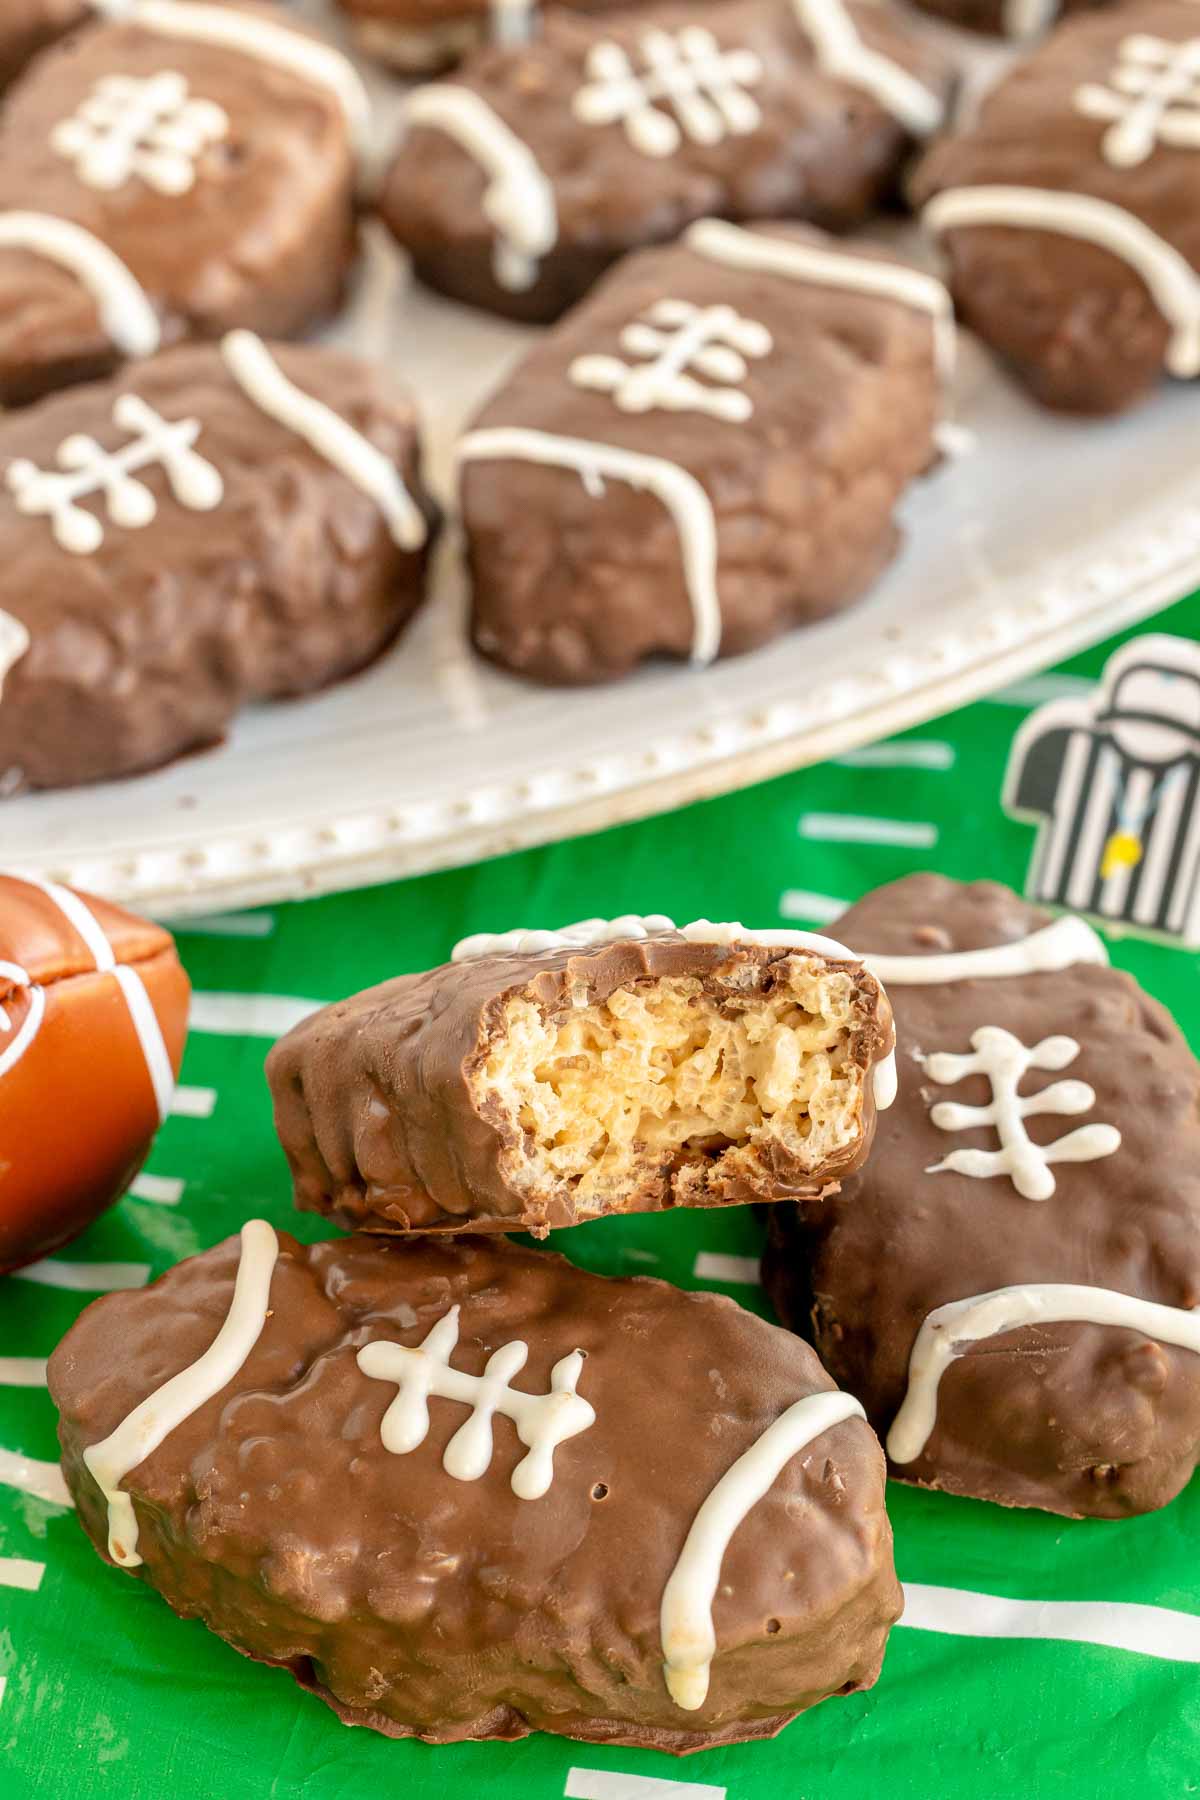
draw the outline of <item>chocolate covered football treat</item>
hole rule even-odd
[[[855,1400],[835,1390],[808,1347],[717,1295],[683,1293],[657,1280],[604,1280],[551,1255],[496,1240],[387,1244],[361,1237],[304,1247],[260,1220],[145,1290],[107,1296],[86,1311],[50,1361],[66,1474],[82,1523],[103,1557],[149,1582],[182,1617],[197,1617],[247,1656],[285,1668],[350,1723],[430,1742],[521,1737],[538,1728],[575,1738],[683,1752],[772,1735],[810,1704],[872,1685],[901,1602],[884,1505],[882,1456]]]
[[[1168,1014],[1127,975],[1108,968],[1101,940],[1077,917],[1053,921],[1004,888],[920,875],[868,895],[838,925],[887,984],[896,1012],[899,1093],[868,1166],[822,1208],[773,1209],[766,1277],[780,1316],[810,1337],[835,1379],[860,1398],[887,1446],[896,1477],[946,1491],[1071,1516],[1120,1517],[1165,1506],[1189,1480],[1200,1453],[1200,1104],[1200,1069]]]
[[[468,60],[457,80],[420,87],[406,105],[407,133],[380,196],[382,214],[428,284],[456,298],[527,322],[553,321],[625,250],[672,239],[689,223],[710,213],[732,219],[792,217],[839,229],[859,222],[891,194],[911,143],[939,127],[952,86],[951,70],[941,53],[922,42],[888,6],[851,0],[724,0],[702,8],[656,5],[598,18],[552,10],[531,46],[486,48]]]
[[[251,700],[300,695],[360,669],[386,647],[420,602],[434,510],[422,486],[412,404],[380,371],[330,349],[268,346],[248,332],[235,332],[219,346],[182,346],[132,367],[117,380],[69,390],[0,422],[0,549],[6,566],[0,618],[0,795],[139,772],[221,738],[236,710]]]
[[[1141,400],[1165,372],[1187,379],[1200,375],[1200,16],[1191,0],[1156,0],[1070,20],[992,92],[967,130],[936,145],[916,172],[913,191],[927,226],[941,238],[950,261],[952,289],[964,320],[1006,358],[1043,404],[1086,413],[1112,413]]]
[[[906,486],[935,460],[942,387],[954,358],[951,298],[940,282],[875,250],[844,247],[809,228],[705,221],[692,225],[680,243],[631,255],[521,362],[460,443],[461,501],[472,581],[474,643],[486,656],[526,676],[566,684],[625,676],[648,656],[673,655],[700,663],[753,648],[793,625],[814,621],[859,597],[887,564],[900,541],[892,510]]]
[[[389,981],[312,1015],[274,1046],[267,1063],[279,1130],[301,1208],[329,1214],[346,1227],[384,1231],[546,1231],[607,1214],[827,1195],[868,1153],[877,1109],[890,1104],[894,1082],[891,1016],[879,985],[842,946],[812,934],[697,922],[679,929],[655,915],[464,940],[447,966]]]
[[[81,1231],[128,1188],[168,1108],[186,1037],[189,985],[167,931],[96,899],[44,880],[0,873],[0,1274],[50,1253]]]
[[[41,58],[10,91],[0,118],[0,402],[16,404],[70,381],[108,372],[124,357],[143,356],[187,336],[212,337],[239,325],[280,338],[295,335],[336,310],[355,247],[354,200],[357,150],[365,143],[370,114],[360,81],[345,58],[267,5],[232,6],[201,0],[129,0],[120,20],[90,25]]]
[[[0,12],[0,90],[15,78],[34,55],[54,42],[89,16],[89,0],[4,0]]]

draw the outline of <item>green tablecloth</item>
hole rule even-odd
[[[126,1800],[360,1800],[364,1794],[542,1800],[842,1800],[1089,1800],[1124,1787],[1141,1796],[1186,1795],[1200,1784],[1200,1484],[1160,1514],[1120,1524],[1072,1523],[891,1487],[898,1564],[918,1623],[894,1631],[881,1681],[872,1693],[822,1705],[770,1743],[679,1760],[535,1737],[523,1743],[432,1749],[346,1729],[281,1674],[248,1664],[194,1623],[181,1623],[139,1582],[102,1567],[67,1511],[0,1485],[0,1800],[78,1800],[111,1794]],[[37,1368],[87,1297],[75,1283],[139,1282],[261,1213],[309,1238],[323,1233],[317,1220],[293,1217],[260,1069],[265,1049],[298,998],[329,999],[396,972],[436,963],[468,931],[649,910],[753,923],[825,921],[834,903],[921,866],[1021,883],[1033,835],[1001,814],[998,797],[1009,739],[1031,703],[1098,674],[1107,645],[1055,672],[878,748],[671,816],[455,873],[193,926],[180,939],[199,996],[179,1101],[133,1194],[40,1276],[0,1282],[0,1484],[14,1457],[54,1458],[54,1416]],[[559,1235],[555,1247],[598,1271],[656,1273],[683,1285],[716,1285],[765,1312],[753,1275],[760,1230],[751,1214],[735,1211],[604,1222]],[[1200,1047],[1200,985],[1195,954],[1125,939],[1112,954],[1171,1006]],[[1200,636],[1200,597],[1161,617],[1155,628]]]

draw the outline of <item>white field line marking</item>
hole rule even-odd
[[[193,1032],[221,1035],[279,1037],[325,1004],[321,1001],[297,997],[261,994],[257,995],[222,992],[199,992],[192,995],[190,1022]]]
[[[78,1263],[49,1258],[13,1272],[11,1278],[53,1288],[95,1293],[137,1288],[147,1285],[150,1275],[150,1266],[146,1264],[126,1263]]]
[[[564,1792],[565,1800],[725,1800],[727,1789],[722,1786],[582,1768],[571,1768],[568,1774]]]
[[[907,768],[946,772],[955,766],[956,748],[947,741],[933,739],[880,743],[863,746],[831,760],[838,766],[863,768],[900,769]]]
[[[0,1357],[0,1386],[28,1388],[46,1386],[46,1359],[21,1357]]]
[[[188,918],[168,924],[174,935],[217,936],[256,938],[264,938],[273,934],[276,928],[276,916],[271,913],[231,913]]]
[[[809,840],[895,846],[915,848],[933,848],[938,842],[938,827],[930,822],[908,821],[835,813],[804,813],[799,819],[797,829],[800,836]]]
[[[760,1264],[758,1257],[711,1252],[702,1252],[697,1255],[694,1265],[694,1273],[697,1278],[715,1280],[727,1283],[761,1286]]]
[[[178,1204],[184,1193],[186,1184],[182,1178],[165,1177],[142,1173],[135,1177],[128,1190],[129,1196],[154,1204],[173,1206]]]
[[[901,1622],[911,1628],[959,1636],[1070,1641],[1105,1646],[1174,1661],[1200,1663],[1200,1616],[1140,1603],[1023,1600],[924,1584],[904,1584],[905,1611]]]
[[[58,1464],[40,1461],[0,1448],[0,1486],[12,1487],[32,1496],[62,1506],[70,1507],[74,1504],[70,1496]]]
[[[779,909],[785,918],[811,923],[829,924],[848,909],[851,903],[839,898],[805,890],[788,889],[780,896]]]
[[[170,1108],[170,1116],[197,1119],[208,1119],[213,1115],[217,1101],[217,1091],[211,1088],[181,1085],[175,1088]]]
[[[7,1677],[0,1675],[0,1704],[3,1703],[5,1693],[7,1685]]]
[[[1054,699],[1086,697],[1095,692],[1096,682],[1084,677],[1065,675],[1037,674],[983,696],[984,700],[1003,705],[1032,708]]]
[[[40,1587],[45,1571],[45,1563],[20,1558],[0,1557],[0,1588],[4,1587],[32,1592],[36,1592]]]

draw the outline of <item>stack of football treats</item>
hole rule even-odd
[[[1008,1504],[1112,1519],[1166,1504],[1190,1477],[1200,1441],[1200,1081],[1171,1019],[1108,961],[1082,920],[1049,919],[1003,888],[921,875],[870,895],[844,918],[856,955],[826,937],[645,917],[465,941],[445,967],[392,980],[314,1015],[275,1047],[267,1067],[298,1201],[353,1233],[307,1248],[261,1220],[140,1292],[114,1294],[89,1307],[51,1361],[68,1483],[96,1548],[250,1656],[287,1668],[349,1722],[436,1742],[551,1732],[680,1752],[768,1736],[815,1701],[873,1684],[902,1601],[892,1562],[879,1431],[897,1478]],[[637,1211],[771,1203],[767,1281],[785,1330],[712,1293],[686,1293],[656,1279],[604,1279],[509,1237]]]
[[[466,553],[470,645],[522,679],[568,685],[613,681],[663,657],[705,665],[843,611],[871,591],[904,540],[898,507],[969,433],[1023,473],[1021,414],[974,366],[955,380],[956,314],[1041,403],[1075,413],[1114,415],[1200,373],[1200,176],[1196,6],[1188,0],[1079,5],[972,107],[962,41],[935,42],[889,0],[590,0],[542,11],[535,0],[342,0],[369,47],[426,74],[466,52],[460,68],[395,100],[404,123],[395,146],[355,66],[292,13],[256,0],[0,0],[0,444],[0,796],[142,773],[220,740],[246,705],[308,694],[361,671],[388,651],[438,582],[439,511],[425,478],[421,411],[450,432],[464,379],[475,403],[454,440],[452,494]],[[501,317],[549,326],[489,396],[475,389],[506,339],[463,329],[449,306],[388,306],[375,277],[351,307],[361,220],[375,212],[400,295],[406,262],[429,290]],[[976,585],[987,585],[988,472],[912,516],[916,555],[941,544],[966,495]],[[923,0],[960,21],[1040,30],[1053,24],[1058,0]],[[920,218],[918,265],[862,234],[902,201]],[[338,314],[375,362],[301,339]],[[395,373],[401,361],[419,370],[420,408]]]

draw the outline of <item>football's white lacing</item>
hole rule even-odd
[[[143,80],[117,74],[101,78],[73,116],[56,127],[50,140],[55,151],[73,161],[83,183],[99,190],[117,190],[136,176],[162,195],[180,195],[190,190],[196,181],[196,163],[204,151],[227,136],[230,123],[224,110],[213,102],[190,97],[187,80],[169,70]]]
[[[652,306],[644,318],[628,325],[621,333],[620,346],[630,354],[653,359],[637,368],[609,355],[586,355],[573,360],[568,376],[578,386],[610,394],[618,407],[629,412],[696,410],[732,422],[744,421],[752,413],[752,402],[739,385],[748,373],[746,358],[764,358],[772,348],[771,334],[759,323],[744,318],[728,305],[698,307],[688,302],[665,299]],[[709,386],[698,380],[691,370],[721,385]]]
[[[592,47],[585,64],[588,81],[575,96],[574,113],[582,122],[599,125],[621,122],[631,145],[646,156],[665,157],[677,151],[685,136],[703,145],[719,144],[726,136],[753,133],[762,119],[755,99],[745,89],[762,79],[763,67],[757,55],[746,49],[723,50],[710,30],[690,25],[673,34],[660,29],[647,30],[638,41],[644,67],[637,71],[623,47],[607,40]]]
[[[1101,146],[1107,161],[1118,168],[1131,168],[1146,161],[1160,144],[1178,148],[1200,149],[1200,37],[1177,44],[1139,33],[1123,40],[1108,86],[1084,83],[1075,94],[1076,109],[1086,117],[1112,122]]]
[[[26,458],[13,460],[5,478],[20,513],[48,516],[57,543],[72,554],[86,555],[96,550],[105,539],[102,520],[78,504],[83,499],[102,494],[112,523],[124,529],[141,529],[153,522],[158,505],[150,488],[133,478],[135,472],[160,463],[177,502],[192,511],[208,511],[219,505],[224,489],[219,472],[192,448],[201,432],[201,422],[192,418],[170,424],[134,394],[123,394],[113,404],[113,422],[123,430],[139,435],[121,452],[110,453],[86,433],[69,436],[57,450],[58,471],[43,471]]]
[[[384,1415],[380,1430],[386,1450],[405,1455],[424,1442],[430,1427],[428,1399],[433,1395],[469,1404],[472,1413],[446,1444],[442,1465],[453,1478],[464,1481],[478,1480],[489,1468],[493,1453],[492,1420],[497,1411],[512,1420],[528,1454],[514,1467],[511,1488],[523,1500],[544,1496],[554,1478],[553,1455],[558,1445],[590,1427],[596,1418],[592,1406],[575,1392],[584,1361],[583,1353],[575,1350],[555,1364],[548,1393],[534,1394],[512,1389],[509,1383],[527,1361],[528,1346],[518,1339],[500,1347],[490,1356],[481,1377],[452,1368],[449,1360],[458,1343],[460,1307],[455,1304],[433,1327],[419,1347],[409,1348],[385,1340],[369,1343],[358,1353],[358,1366],[367,1376],[396,1383],[399,1391]]]
[[[938,1085],[954,1085],[975,1074],[984,1074],[992,1086],[993,1102],[980,1107],[940,1101],[931,1110],[932,1123],[943,1131],[961,1131],[991,1126],[999,1137],[1001,1148],[995,1151],[967,1148],[955,1150],[926,1173],[951,1171],[977,1178],[1008,1174],[1018,1192],[1028,1199],[1046,1200],[1055,1192],[1051,1163],[1092,1161],[1113,1154],[1122,1143],[1118,1129],[1098,1122],[1077,1129],[1044,1146],[1031,1142],[1023,1120],[1038,1115],[1077,1116],[1090,1110],[1097,1101],[1092,1086],[1077,1080],[1054,1082],[1033,1095],[1019,1095],[1019,1083],[1030,1069],[1060,1071],[1080,1054],[1080,1043],[1067,1036],[1051,1036],[1029,1049],[1003,1027],[984,1026],[974,1032],[971,1039],[974,1055],[938,1053],[923,1058],[924,1071]]]

